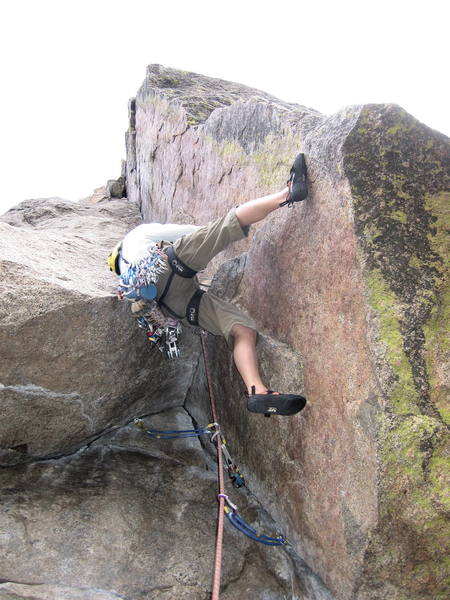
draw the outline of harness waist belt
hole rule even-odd
[[[186,310],[186,317],[189,323],[194,326],[199,326],[198,317],[199,319],[199,308],[202,296],[205,293],[204,290],[198,289],[193,295],[188,304]]]
[[[193,278],[198,272],[189,267],[178,258],[172,246],[168,246],[163,250],[168,257],[171,268],[173,272],[182,277],[187,278]]]

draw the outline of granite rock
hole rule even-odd
[[[206,599],[210,597],[211,576],[214,557],[217,504],[215,500],[217,476],[197,437],[167,441],[150,439],[131,423],[108,434],[70,456],[11,467],[2,473],[1,487],[2,507],[1,514],[0,600],[32,598],[36,600],[101,600]],[[254,547],[254,543],[227,524],[224,531],[225,549],[222,568],[222,598],[230,600],[242,595],[263,600],[281,600],[288,597],[328,600],[328,596],[317,593],[321,582],[311,583],[313,594],[306,590],[295,573],[294,560],[281,548]],[[192,428],[192,420],[184,408],[175,408],[142,420],[146,428]],[[274,528],[257,503],[249,495],[234,491],[229,494],[255,528]]]
[[[310,187],[309,199],[292,209],[279,210],[251,228],[249,238],[232,246],[215,259],[205,275],[210,276],[223,264],[224,273],[216,279],[217,288],[255,318],[263,334],[259,348],[264,374],[272,388],[305,392],[309,406],[293,419],[261,419],[243,409],[242,385],[234,370],[228,348],[219,340],[208,340],[223,425],[236,444],[238,460],[252,475],[257,492],[294,540],[296,550],[339,599],[438,600],[447,596],[445,580],[448,528],[444,473],[448,454],[448,273],[449,142],[445,136],[428,128],[396,105],[370,105],[349,107],[328,118],[300,105],[288,104],[246,87],[150,65],[144,84],[130,104],[130,126],[127,136],[127,187],[129,197],[138,203],[146,220],[205,223],[239,203],[283,188],[295,154],[306,152]],[[283,369],[274,367],[283,350],[290,358]]]
[[[129,202],[111,201],[86,206],[54,198],[24,202],[7,212],[0,220],[0,266],[2,281],[0,319],[0,349],[1,367],[0,393],[3,417],[0,426],[0,463],[11,464],[41,457],[70,453],[87,441],[135,416],[157,412],[169,407],[182,405],[198,358],[195,351],[183,353],[180,366],[161,360],[158,352],[152,352],[145,337],[134,321],[127,302],[120,302],[115,295],[116,278],[106,267],[106,256],[125,232],[141,221],[137,207]],[[186,348],[198,348],[198,340],[186,332]]]

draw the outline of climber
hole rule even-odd
[[[256,351],[257,330],[254,321],[231,304],[216,296],[200,289],[196,273],[204,269],[212,258],[231,243],[245,238],[252,224],[262,220],[280,206],[290,205],[307,198],[306,167],[304,155],[300,154],[294,162],[287,185],[282,191],[250,201],[230,210],[226,215],[204,226],[144,224],[137,227],[127,234],[121,244],[117,246],[108,259],[111,270],[121,275],[120,293],[133,301],[132,310],[137,318],[144,318],[149,311],[147,302],[154,299],[165,316],[175,320],[172,324],[172,334],[177,320],[186,325],[199,326],[215,335],[222,335],[233,349],[234,362],[247,388],[247,409],[253,412],[266,414],[293,415],[304,408],[306,401],[301,395],[273,392],[264,385],[259,372]],[[162,334],[163,324],[149,333],[149,337],[157,333]],[[142,273],[150,273],[149,277],[141,277]],[[146,253],[151,248],[153,252]]]

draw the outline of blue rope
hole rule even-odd
[[[255,529],[252,528],[238,513],[227,508],[225,508],[226,515],[230,523],[237,529],[253,540],[266,545],[273,546],[279,546],[284,545],[288,542],[281,536],[275,538],[264,535],[258,535]]]

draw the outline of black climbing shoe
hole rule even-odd
[[[287,184],[290,185],[290,191],[287,198],[280,206],[293,206],[294,203],[302,201],[308,196],[307,177],[307,171],[305,158],[305,154],[298,154],[290,171],[290,176]]]
[[[306,399],[300,395],[288,394],[274,394],[273,391],[269,390],[264,394],[255,394],[255,388],[253,385],[252,390],[252,394],[247,394],[247,409],[252,412],[264,414],[266,416],[270,416],[273,414],[287,416],[295,414],[301,411],[306,406]]]

